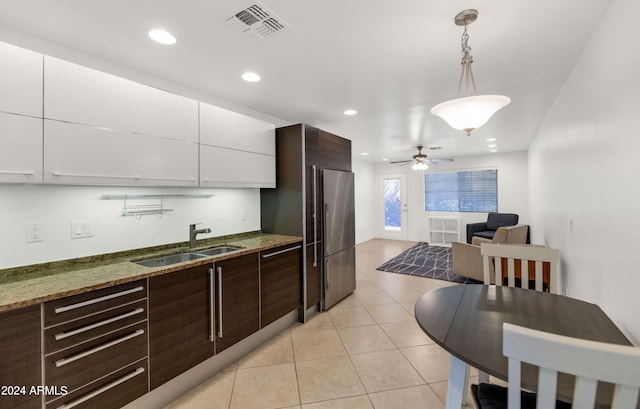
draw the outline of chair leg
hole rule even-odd
[[[466,393],[468,386],[468,380],[469,368],[467,364],[451,354],[450,361],[450,369],[448,381],[446,404],[446,409],[459,409],[466,404]]]

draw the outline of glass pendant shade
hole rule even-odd
[[[431,109],[431,113],[442,118],[454,129],[463,130],[468,134],[473,130],[485,124],[497,111],[510,103],[510,98],[498,95],[476,95],[451,100],[438,104]]]
[[[467,9],[457,14],[453,21],[459,26],[464,26],[464,31],[461,38],[461,47],[462,55],[461,64],[462,70],[458,87],[459,95],[464,81],[465,96],[438,104],[432,108],[430,112],[446,121],[452,128],[465,131],[469,136],[471,131],[483,125],[499,110],[510,103],[510,98],[499,95],[476,95],[476,89],[474,76],[472,70],[473,57],[470,53],[471,48],[468,44],[469,36],[467,32],[467,26],[478,18],[478,11],[474,9]]]

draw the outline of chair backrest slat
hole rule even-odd
[[[545,282],[544,265],[549,263],[548,292],[559,293],[559,285],[557,281],[557,268],[560,258],[559,250],[537,246],[515,245],[481,243],[481,255],[483,259],[484,281],[486,285],[490,285],[490,262],[494,263],[495,285],[503,285],[503,279],[506,278],[508,287],[516,287],[517,265],[519,269],[521,283],[520,287],[529,289],[529,278],[534,279],[535,283],[534,288],[538,291],[543,291]],[[530,272],[530,267],[536,270]],[[531,267],[528,262],[532,262]]]
[[[508,359],[508,389],[509,409],[520,407],[521,361],[540,367],[537,392],[538,396],[538,409],[555,408],[557,373],[560,372],[577,376],[573,396],[573,408],[594,407],[598,381],[610,383],[615,385],[612,405],[612,409],[636,409],[640,393],[640,348],[631,346],[605,343],[568,337],[544,332],[505,323],[503,327],[503,353]]]

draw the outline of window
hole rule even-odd
[[[424,173],[425,211],[452,212],[496,212],[498,208],[497,191],[497,169],[490,169],[486,170],[479,170],[441,173]]]

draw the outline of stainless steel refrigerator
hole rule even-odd
[[[356,286],[355,263],[355,226],[354,203],[354,174],[351,172],[322,169],[323,229],[323,280],[324,286],[323,309],[329,308],[353,292]]]

